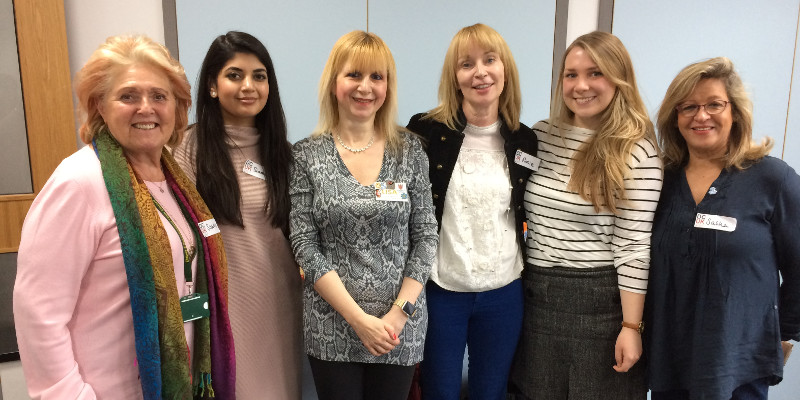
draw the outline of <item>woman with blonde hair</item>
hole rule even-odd
[[[304,296],[304,328],[306,349],[320,399],[406,399],[416,364],[422,359],[423,344],[428,318],[422,284],[427,281],[437,241],[426,158],[419,140],[396,124],[397,88],[395,65],[389,48],[376,34],[355,31],[341,37],[334,45],[322,75],[320,86],[320,121],[312,136],[295,144],[293,150],[294,160],[290,172],[290,240],[298,263],[305,273]]]
[[[664,185],[654,221],[651,278],[646,304],[646,351],[648,355],[649,382],[653,400],[686,399],[767,399],[768,387],[782,381],[784,360],[791,346],[788,340],[800,340],[800,178],[785,162],[767,155],[772,147],[771,138],[756,144],[752,139],[752,104],[730,59],[719,57],[688,65],[679,73],[668,88],[658,114],[659,139],[664,151],[665,168]]]
[[[29,393],[33,399],[175,399],[210,398],[235,399],[235,357],[229,318],[226,255],[213,217],[192,183],[165,148],[180,144],[188,118],[191,91],[183,69],[163,46],[146,37],[111,37],[92,54],[76,78],[76,91],[81,111],[86,116],[79,133],[87,145],[60,163],[31,206],[22,231],[14,296],[14,313],[21,358]]]
[[[413,116],[406,127],[426,138],[434,202],[440,237],[436,260],[426,290],[430,318],[421,373],[421,390],[424,399],[457,399],[460,393],[465,346],[469,351],[468,387],[470,399],[505,399],[508,375],[521,328],[523,297],[520,277],[525,229],[525,214],[522,206],[525,184],[532,167],[521,159],[536,156],[536,137],[530,129],[519,121],[521,99],[518,72],[511,52],[501,35],[487,25],[477,24],[462,29],[454,36],[445,57],[439,89],[439,105],[431,111]]]
[[[639,94],[630,57],[619,39],[609,33],[593,32],[579,37],[566,50],[553,100],[550,119],[538,122],[533,128],[539,139],[541,162],[529,178],[525,198],[525,206],[531,230],[523,279],[525,291],[525,318],[514,381],[525,396],[538,399],[596,398],[645,399],[644,367],[637,363],[642,353],[642,313],[648,277],[651,223],[661,187],[662,168],[653,128]]]

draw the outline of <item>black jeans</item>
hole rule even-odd
[[[407,366],[387,364],[379,364],[348,362],[326,361],[308,356],[319,400],[406,400],[409,394],[410,387],[416,365]]]

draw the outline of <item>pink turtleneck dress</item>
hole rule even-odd
[[[267,170],[271,167],[261,161],[257,151],[258,133],[256,128],[231,126],[226,126],[230,156],[236,172],[242,198],[241,209],[244,227],[219,224],[228,260],[229,292],[229,312],[236,352],[236,397],[241,400],[260,399],[301,399],[302,374],[301,279],[288,242],[280,229],[272,226],[264,212],[267,192],[265,181],[243,172],[243,166],[248,159],[260,164]],[[175,159],[192,181],[196,182],[196,138],[193,127],[187,131],[183,143],[173,150]]]

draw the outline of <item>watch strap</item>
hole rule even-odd
[[[638,324],[636,323],[631,323],[623,321],[622,321],[621,325],[623,327],[635,330],[639,333],[642,334],[644,330],[644,324],[641,320]]]

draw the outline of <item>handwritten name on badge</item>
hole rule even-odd
[[[243,172],[260,179],[265,180],[264,168],[259,164],[249,159],[245,163],[243,168]]]
[[[204,221],[198,223],[198,226],[205,238],[221,232],[214,218]]]
[[[720,231],[733,232],[736,228],[737,222],[736,218],[707,214],[697,213],[694,227],[696,228],[722,230]]]
[[[526,153],[520,150],[517,150],[515,156],[514,162],[519,165],[521,165],[533,171],[537,171],[539,167],[541,160],[536,157]]]
[[[384,182],[377,182],[374,184],[375,194],[375,199],[383,201],[396,201],[407,202],[409,201],[407,185],[403,182],[399,182],[388,181]]]

